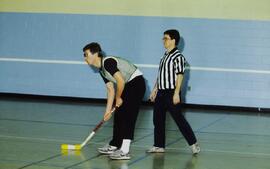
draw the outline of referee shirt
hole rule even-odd
[[[180,74],[184,74],[185,68],[185,59],[178,49],[179,48],[175,48],[169,52],[166,52],[162,58],[161,59],[159,67],[158,78],[157,83],[159,91],[160,90],[168,90],[175,89],[176,85],[177,75]]]

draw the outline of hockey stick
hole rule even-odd
[[[104,119],[102,119],[96,126],[84,141],[80,144],[73,144],[75,145],[67,144],[62,144],[61,147],[62,150],[81,150],[86,144],[89,140],[91,140],[100,127],[105,123]],[[111,112],[111,114],[115,112],[117,109],[117,107],[114,107]]]

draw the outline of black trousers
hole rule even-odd
[[[120,148],[122,144],[123,139],[128,139],[133,140],[134,136],[134,131],[137,118],[139,110],[139,108],[146,90],[145,83],[143,76],[138,76],[126,84],[124,90],[122,94],[123,103],[115,113],[114,116],[113,133],[113,137],[109,144],[116,147]]]
[[[181,111],[181,104],[174,105],[173,102],[173,98],[174,90],[158,90],[154,105],[153,124],[154,122],[154,146],[158,147],[162,147],[165,148],[165,128],[166,114],[167,110],[169,111],[172,117],[176,123],[179,129],[189,145],[191,145],[197,142],[196,138],[192,129],[187,121],[183,115]]]

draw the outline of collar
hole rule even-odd
[[[178,48],[176,47],[170,51],[169,54],[171,54],[175,52]]]
[[[176,47],[169,52],[166,51],[165,54],[171,54],[175,52],[175,51],[179,49]]]
[[[103,63],[103,61],[104,57],[101,57],[101,68],[100,66],[99,71],[102,71]]]

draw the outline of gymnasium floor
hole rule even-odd
[[[150,106],[143,106],[138,119],[135,137],[131,150],[132,159],[127,161],[117,161],[109,160],[108,157],[100,155],[96,152],[97,147],[102,146],[109,141],[112,131],[112,120],[104,126],[81,152],[61,152],[60,145],[64,143],[73,144],[80,144],[102,117],[102,113],[104,109],[104,104],[100,103],[82,103],[66,101],[41,101],[25,99],[2,99],[0,101],[0,169],[114,169],[270,169],[270,114],[253,112],[242,112],[203,110],[188,109],[185,114],[196,134],[199,140],[202,150],[200,154],[196,156],[192,156],[186,142],[176,128],[175,124],[169,115],[167,121],[167,152],[164,154],[146,154],[145,150],[151,146],[153,142],[152,110]]]

